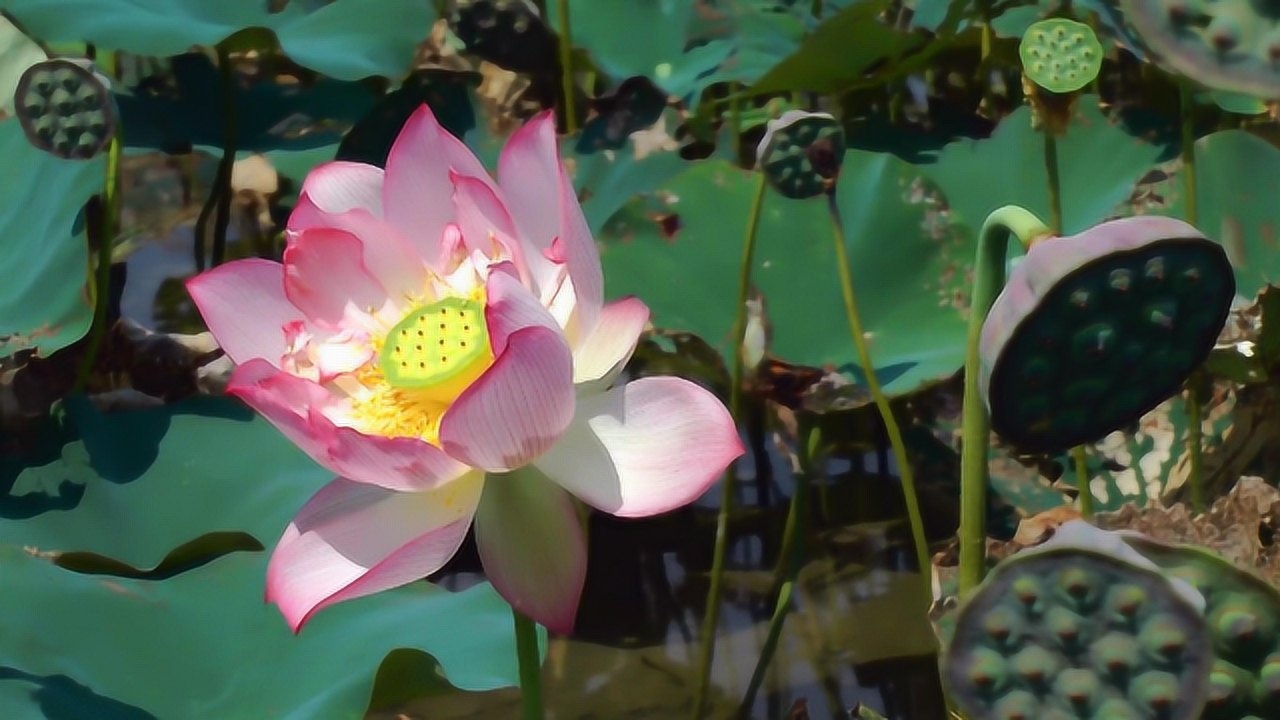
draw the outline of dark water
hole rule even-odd
[[[860,702],[891,718],[926,720],[946,717],[933,654],[935,646],[901,508],[901,492],[883,447],[864,456],[829,457],[823,477],[815,478],[807,557],[797,581],[786,626],[765,681],[750,712],[750,718],[787,718],[797,701],[804,701],[811,718],[848,718],[847,711]],[[661,518],[629,521],[596,514],[591,518],[588,578],[573,637],[552,637],[543,676],[549,718],[687,718],[695,690],[698,641],[708,588],[719,487],[694,506]],[[753,453],[770,461],[759,476],[749,453],[741,463],[713,677],[712,718],[734,717],[762,647],[776,598],[771,594],[793,477],[771,440]],[[159,238],[149,238],[130,256],[123,314],[154,329],[190,332],[199,324],[179,281],[193,271],[190,224]],[[520,715],[517,689],[483,693],[458,693],[401,709],[410,718],[511,718]],[[473,545],[467,544],[438,580],[456,590],[482,580]],[[949,533],[947,518],[929,517],[927,522],[939,537]]]

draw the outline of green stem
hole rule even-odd
[[[979,385],[981,337],[983,323],[1005,281],[1005,262],[1008,242],[1013,236],[1026,248],[1035,238],[1052,234],[1050,229],[1037,217],[1023,208],[1010,205],[994,210],[985,221],[979,235],[975,260],[965,363],[962,432],[961,499],[959,588],[962,595],[980,582],[984,573],[986,492],[988,481],[988,445],[990,422]]]
[[[523,720],[543,720],[544,713],[540,675],[541,658],[538,646],[537,630],[535,622],[512,607],[520,683]]]
[[[721,596],[723,591],[724,565],[728,547],[729,523],[733,500],[735,481],[734,470],[731,466],[722,478],[720,507],[718,513],[709,591],[702,624],[698,665],[698,679],[692,717],[697,720],[704,715],[714,655]],[[763,174],[759,174],[756,190],[753,197],[743,243],[733,330],[732,361],[729,410],[736,424],[741,413],[742,391],[745,368],[741,350],[747,326],[747,305],[757,234],[767,184]]]
[[[925,609],[932,602],[931,568],[920,508],[914,480],[914,472],[907,453],[901,431],[889,402],[880,385],[865,338],[865,333],[858,310],[843,228],[835,193],[828,194],[828,206],[833,228],[833,237],[836,261],[850,333],[866,378],[868,388],[883,422],[898,468],[919,571],[922,583]]]
[[[1192,373],[1186,384],[1189,422],[1187,442],[1190,464],[1188,481],[1191,505],[1194,512],[1202,512],[1204,508],[1202,457],[1203,436],[1201,418],[1203,414],[1198,386],[1202,379],[1199,371]],[[1198,224],[1198,201],[1196,188],[1195,143],[1192,115],[1192,90],[1187,82],[1179,80],[1179,99],[1181,136],[1180,149],[1185,200],[1185,220],[1193,226]]]
[[[1079,508],[1081,516],[1087,520],[1093,517],[1093,499],[1091,491],[1089,474],[1087,464],[1086,450],[1084,444],[1073,447],[1071,452],[1075,467],[1077,481]]]
[[[223,103],[223,154],[219,164],[216,182],[220,188],[217,201],[213,241],[211,266],[215,267],[221,264],[225,259],[232,195],[231,182],[237,149],[237,112],[235,99],[234,72],[228,52],[220,47],[218,51],[220,83]]]
[[[778,590],[774,612],[771,619],[767,635],[745,694],[739,707],[738,717],[747,718],[756,695],[769,667],[791,605],[791,597],[798,572],[803,562],[805,537],[809,516],[809,494],[812,452],[817,436],[812,428],[805,428],[800,433],[797,445],[800,469],[795,478],[795,485],[787,516],[782,547],[782,582]]]
[[[1187,380],[1188,447],[1190,467],[1188,480],[1191,509],[1196,513],[1205,511],[1205,501],[1202,477],[1202,427],[1203,407],[1201,402],[1199,388],[1204,380],[1202,371],[1196,369]]]
[[[1062,215],[1061,190],[1058,157],[1055,138],[1052,132],[1046,131],[1043,135],[1044,164],[1046,169],[1048,180],[1048,195],[1050,215],[1050,227],[1054,233],[1060,234],[1063,228]]]
[[[101,217],[101,224],[97,230],[96,266],[93,284],[95,305],[88,342],[73,387],[73,393],[83,390],[88,382],[107,330],[107,318],[110,295],[110,273],[114,241],[119,232],[120,200],[118,190],[119,183],[120,137],[118,129],[108,148]]]
[[[729,106],[730,124],[733,129],[732,144],[733,156],[736,162],[742,162],[742,147],[741,134],[742,122],[741,118],[742,110],[738,84],[733,82],[730,86],[730,94],[728,100]]]
[[[562,75],[562,86],[564,119],[565,133],[572,133],[576,130],[577,124],[575,105],[574,78],[572,55],[572,38],[569,0],[557,0],[557,5],[559,24],[558,32],[559,38],[559,52]]]

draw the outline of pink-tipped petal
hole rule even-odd
[[[574,353],[574,381],[576,385],[590,383],[604,390],[615,379],[631,356],[649,319],[649,308],[637,298],[629,297],[608,304],[603,307],[598,322],[589,335],[581,340]]]
[[[287,349],[285,326],[291,323],[306,323],[302,312],[285,297],[283,265],[272,261],[259,259],[247,259],[227,263],[189,279],[186,283],[187,289],[217,342],[236,364],[262,357],[277,368]]]
[[[440,442],[446,453],[471,465],[493,472],[505,472],[530,462],[552,446],[573,418],[575,401],[572,383],[572,356],[560,332],[534,326],[510,334],[505,350],[488,370],[459,396],[445,414],[441,423]]]
[[[382,217],[382,189],[384,181],[384,170],[375,166],[357,162],[341,161],[331,161],[320,165],[309,172],[304,181],[299,196],[305,197],[318,208],[330,214],[340,214],[356,208],[366,211],[375,217]],[[290,229],[295,229],[292,217],[288,225]]]
[[[530,291],[520,281],[512,263],[504,262],[491,265],[486,284],[486,319],[494,355],[499,356],[505,351],[509,334],[528,327],[539,326],[560,333],[560,326],[552,315]]]
[[[441,488],[427,492],[403,493],[338,478],[321,489],[299,512],[276,545],[268,565],[266,600],[276,604],[295,633],[321,608],[416,581],[438,570],[453,556],[467,533],[484,485],[482,473],[470,473]]]
[[[453,189],[450,177],[451,169],[459,174],[487,180],[487,173],[479,161],[464,144],[441,126],[428,106],[424,104],[407,121],[390,150],[386,167],[386,179],[383,186],[383,205],[386,218],[414,244],[422,258],[434,266],[439,266],[441,237],[446,224],[454,220],[454,210],[450,199]]]
[[[467,472],[468,467],[427,442],[412,438],[388,438],[364,434],[352,428],[336,426],[329,416],[338,414],[340,401],[321,385],[277,370],[263,360],[254,360],[235,368],[226,390],[241,399],[262,415],[311,458],[332,472],[355,481],[401,491],[421,491],[446,484]]]
[[[354,235],[344,230],[316,227],[303,230],[283,253],[285,294],[293,304],[311,319],[324,327],[339,328],[349,312],[370,313],[381,308],[387,300],[387,292],[364,264],[362,242]]]
[[[499,159],[498,177],[506,203],[523,234],[540,250],[547,250],[558,237],[577,299],[576,331],[586,335],[593,328],[603,300],[603,277],[598,251],[570,180],[560,160],[556,140],[554,115],[549,111],[538,115],[515,133],[506,144]]]
[[[514,263],[522,280],[537,295],[541,295],[544,288],[557,274],[557,266],[521,235],[502,199],[487,181],[455,174],[453,178],[455,189],[453,198],[458,220],[468,248],[473,251],[479,250],[494,258],[507,257]],[[500,247],[494,247],[495,241]]]
[[[364,264],[372,275],[377,278],[390,296],[398,298],[420,294],[427,281],[427,266],[415,247],[393,226],[364,209],[358,208],[339,213],[331,213],[324,210],[308,197],[303,195],[290,218],[289,226],[291,241],[295,241],[308,228],[329,228],[346,231],[360,239]]]
[[[643,378],[604,393],[579,398],[576,419],[553,448],[535,462],[551,478],[579,498],[598,509],[621,517],[643,517],[666,512],[690,503],[702,495],[744,450],[729,413],[713,394],[690,381],[672,377]]]
[[[506,475],[488,477],[476,514],[475,527],[477,548],[487,577],[502,596],[517,610],[553,631],[568,635],[572,630],[586,574],[586,540],[570,496],[535,468],[527,467]]]

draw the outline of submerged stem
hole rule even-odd
[[[693,710],[695,720],[702,717],[705,709],[715,648],[715,641],[723,583],[724,564],[728,546],[728,527],[735,486],[734,469],[731,465],[722,478],[720,507],[718,514],[709,592],[702,622],[698,664],[698,679]],[[756,190],[753,197],[744,238],[740,267],[733,333],[729,411],[736,424],[741,413],[742,394],[745,366],[742,350],[747,323],[747,299],[749,294],[756,239],[767,185],[764,173],[759,173]]]
[[[121,147],[119,130],[109,143],[100,224],[97,230],[97,249],[94,282],[94,314],[91,322],[89,339],[73,387],[73,392],[83,390],[87,384],[107,330],[107,318],[111,291],[110,282],[112,253],[114,241],[119,233],[120,200],[118,188]]]
[[[785,525],[783,544],[783,574],[768,632],[746,692],[739,707],[738,717],[747,717],[769,666],[791,605],[791,597],[797,575],[805,554],[804,544],[809,518],[809,496],[812,450],[817,433],[809,426],[801,430],[797,445],[800,472],[796,474],[795,485]]]
[[[921,575],[926,609],[932,598],[932,582],[928,551],[914,478],[914,472],[908,456],[901,431],[888,400],[881,387],[866,342],[865,335],[857,305],[843,228],[835,193],[828,194],[828,206],[833,228],[833,236],[837,266],[849,328],[870,393],[882,419],[898,468],[919,571]]]
[[[1187,405],[1189,422],[1187,442],[1189,457],[1189,471],[1188,482],[1192,512],[1202,512],[1204,508],[1202,457],[1203,434],[1201,419],[1203,411],[1197,386],[1201,378],[1201,373],[1197,371],[1192,373],[1186,384]],[[1180,151],[1185,200],[1185,220],[1195,227],[1198,221],[1198,201],[1196,189],[1195,142],[1192,120],[1192,104],[1191,89],[1186,81],[1179,81],[1179,98],[1181,138]]]
[[[522,712],[522,720],[543,720],[544,713],[540,675],[540,655],[538,647],[537,630],[535,622],[512,607],[520,683]]]
[[[983,323],[1005,281],[1005,261],[1008,241],[1015,237],[1026,248],[1035,238],[1051,234],[1050,229],[1037,217],[1023,208],[1010,205],[994,210],[985,221],[979,234],[975,260],[964,375],[962,442],[959,590],[962,595],[980,582],[984,573],[986,492],[988,481],[988,441],[990,433],[990,421],[980,387],[981,337]]]
[[[559,56],[561,67],[561,82],[563,99],[564,127],[567,134],[573,133],[577,128],[574,87],[574,75],[572,57],[572,37],[569,0],[557,0],[557,7],[559,23],[558,31],[559,41]]]

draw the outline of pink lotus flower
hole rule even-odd
[[[466,146],[442,129],[425,105],[407,123],[390,151],[386,169],[341,160],[321,166],[308,175],[289,225],[283,263],[253,259],[229,263],[189,280],[187,287],[214,335],[236,365],[228,390],[257,410],[319,463],[340,476],[319,491],[295,516],[269,559],[266,594],[296,631],[322,607],[422,579],[449,561],[474,521],[478,550],[490,581],[515,608],[557,632],[571,630],[585,576],[585,538],[571,495],[616,516],[643,517],[672,510],[698,498],[743,450],[727,410],[711,393],[681,378],[647,378],[613,386],[648,320],[648,308],[634,297],[605,304],[598,252],[557,152],[553,118],[544,112],[512,136],[501,156],[496,184]]]

